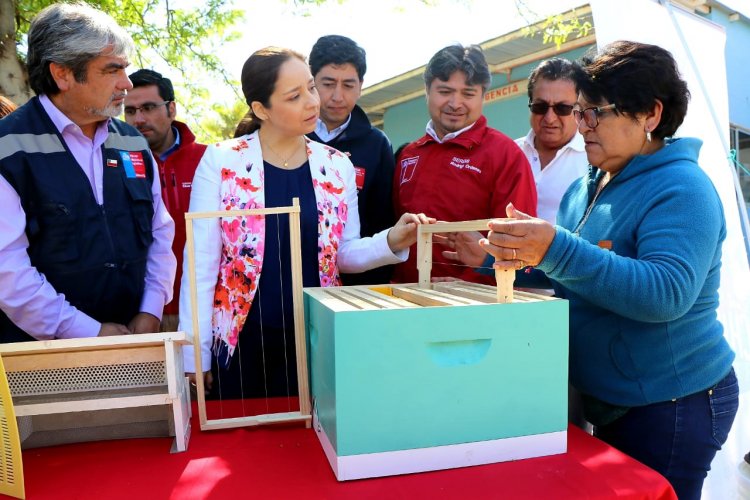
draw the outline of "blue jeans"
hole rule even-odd
[[[621,451],[659,472],[671,483],[680,500],[700,500],[702,485],[715,455],[726,440],[733,423],[739,404],[739,387],[733,368],[728,375],[713,387],[685,397],[670,401],[632,408],[623,416],[609,425],[596,427],[594,435]]]

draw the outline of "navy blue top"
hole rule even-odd
[[[289,218],[286,214],[266,216],[266,230],[263,266],[257,292],[246,322],[257,325],[262,323],[266,327],[285,328],[293,331],[293,312],[289,231]],[[293,170],[280,169],[264,161],[264,183],[266,208],[291,206],[293,197],[299,198],[301,210],[301,239],[303,287],[320,287],[318,252],[318,227],[317,206],[310,169],[308,162]]]

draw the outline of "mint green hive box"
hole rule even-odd
[[[568,301],[520,292],[512,304],[496,304],[494,287],[459,282],[434,285],[430,291],[411,285],[371,287],[314,288],[304,289],[305,315],[310,360],[311,390],[314,402],[313,424],[338,481],[474,465],[562,453],[567,449]]]

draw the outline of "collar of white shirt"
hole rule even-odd
[[[316,125],[315,133],[321,141],[327,143],[334,139],[344,132],[349,125],[351,121],[351,113],[346,121],[340,126],[330,131],[328,131],[327,127],[323,120],[319,118]]]
[[[556,156],[568,148],[576,151],[585,152],[585,142],[582,135],[578,132],[576,132],[572,139],[559,150]],[[520,139],[516,140],[516,143],[524,149],[527,147],[532,151],[536,151],[535,142],[535,134],[533,129],[530,129],[526,136]]]
[[[426,129],[426,133],[432,137],[436,142],[441,143],[446,142],[453,139],[457,137],[464,132],[470,129],[477,122],[475,122],[460,130],[446,134],[442,139],[440,139],[434,129],[433,122],[431,119],[427,124]]]

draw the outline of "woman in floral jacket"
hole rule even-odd
[[[355,172],[349,159],[337,150],[307,139],[304,135],[314,129],[319,115],[319,99],[305,57],[287,49],[268,47],[251,55],[242,70],[242,89],[250,108],[250,134],[209,146],[195,173],[189,211],[196,212],[290,206],[294,197],[300,199],[303,286],[339,286],[339,272],[360,272],[379,266],[401,262],[407,258],[409,246],[416,241],[416,225],[435,221],[422,215],[405,214],[393,228],[360,240]],[[297,394],[288,222],[287,216],[199,219],[194,222],[197,289],[202,364],[206,385],[214,397],[265,397]],[[180,299],[180,328],[192,335],[192,305],[186,292]],[[195,372],[194,350],[190,346],[184,350],[186,372]],[[189,289],[185,271],[182,286]]]

